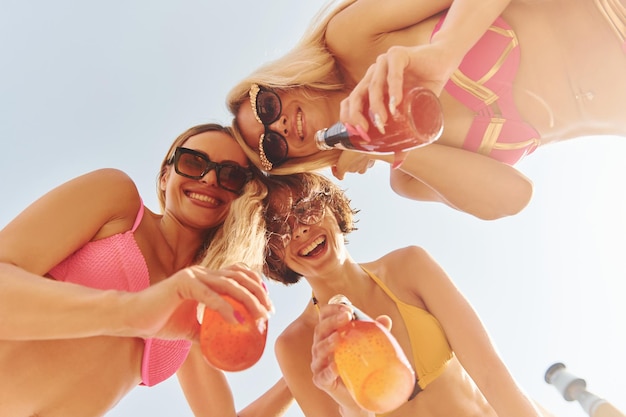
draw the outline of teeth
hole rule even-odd
[[[325,241],[324,237],[320,236],[314,240],[308,245],[300,251],[300,255],[302,256],[306,256],[312,251],[319,245]]]
[[[207,195],[193,192],[191,192],[187,195],[191,198],[200,201],[210,203],[216,205],[219,203],[218,200],[212,197],[208,196]]]
[[[301,110],[298,110],[296,117],[296,121],[297,133],[300,138],[303,139],[304,137],[303,131],[302,112]]]

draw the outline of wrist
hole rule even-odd
[[[133,293],[123,292],[124,291],[109,290],[111,291],[103,291],[99,314],[103,319],[104,333],[111,336],[130,337],[143,337],[140,330],[136,324],[136,316],[133,311]]]
[[[452,74],[459,66],[467,52],[471,47],[471,45],[466,45],[459,41],[455,38],[439,32],[433,36],[430,42],[430,47],[436,49],[438,54],[440,69],[445,69],[447,78],[449,78]]]

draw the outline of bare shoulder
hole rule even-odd
[[[136,186],[134,182],[126,172],[113,168],[104,168],[102,169],[95,170],[76,178],[75,181],[85,182],[88,185],[102,187],[102,192],[120,195],[136,195],[138,194]]]
[[[318,320],[316,311],[312,311],[308,305],[303,312],[282,331],[276,339],[274,348],[277,359],[281,367],[288,369],[297,369],[299,362],[306,359],[308,367],[310,356],[302,357],[305,352],[310,354],[315,326]]]
[[[121,171],[113,169],[102,169],[84,174],[54,188],[25,209],[0,232],[0,251],[5,259],[32,272],[41,273],[45,272],[88,242],[130,229],[141,204],[137,190],[131,179]],[[35,257],[29,255],[34,253],[39,255]]]
[[[277,337],[275,346],[277,354],[280,352],[298,351],[293,349],[294,346],[306,346],[310,349],[312,342],[314,327],[301,315],[287,326],[279,336]]]
[[[380,258],[372,262],[362,264],[362,266],[374,274],[392,290],[398,297],[406,302],[416,302],[411,298],[414,296],[421,298],[421,294],[424,287],[432,278],[433,268],[436,264],[429,254],[424,248],[412,245],[394,250],[386,254]]]
[[[416,41],[427,42],[431,34],[422,31],[426,29],[421,24],[449,7],[452,0],[356,0],[340,10],[329,21],[326,33],[326,39],[329,49],[339,56],[342,61],[353,60],[358,60],[360,55],[367,55],[368,59],[363,61],[360,65],[371,64],[378,55],[385,52],[393,45],[413,45]]]
[[[139,193],[135,183],[128,174],[118,169],[110,168],[105,168],[90,172],[76,179],[84,183],[85,189],[96,188],[103,199],[107,199],[118,200],[118,204],[129,200],[135,202],[131,205],[136,206],[136,202],[139,198]]]
[[[392,268],[396,266],[400,266],[403,268],[407,266],[413,267],[418,266],[423,263],[429,262],[431,258],[427,251],[422,247],[414,245],[410,245],[402,248],[399,248],[388,253],[375,262],[379,263],[386,268]]]
[[[96,239],[102,237],[128,230],[134,222],[140,207],[143,203],[135,183],[126,173],[120,170],[111,168],[106,168],[90,172],[84,176],[88,188],[99,189],[98,204],[103,204],[109,206],[108,216],[110,216],[105,224],[98,234],[103,236],[96,236]]]

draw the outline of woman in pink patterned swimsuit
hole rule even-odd
[[[316,130],[330,126],[338,119],[366,131],[371,124],[381,129],[400,99],[404,77],[409,85],[424,85],[440,96],[444,114],[444,131],[438,142],[409,152],[399,169],[391,169],[390,184],[399,195],[416,200],[441,202],[485,220],[516,214],[525,207],[532,195],[532,182],[511,166],[541,145],[587,135],[626,135],[626,114],[623,103],[626,92],[626,0],[335,0],[317,16],[299,43],[286,55],[257,69],[233,88],[226,99],[233,115],[236,137],[254,164],[277,175],[329,167],[340,180],[348,172],[365,172],[375,159],[392,162],[393,157],[341,151],[318,151],[313,138]],[[372,116],[362,113],[366,96],[371,104]],[[382,102],[388,87],[392,103]]]
[[[265,241],[259,203],[266,190],[255,178],[244,153],[226,128],[210,124],[193,127],[177,137],[162,164],[157,184],[163,214],[156,214],[145,208],[133,181],[125,173],[112,169],[100,169],[72,180],[45,194],[0,231],[0,415],[22,417],[102,416],[137,385],[154,385],[176,373],[195,416],[236,416],[233,399],[223,374],[204,361],[197,344],[199,329],[195,310],[199,301],[231,321],[241,320],[218,294],[228,294],[244,303],[255,320],[266,320],[272,307],[260,276],[242,264],[261,265]],[[293,399],[281,380],[264,395],[239,415],[280,416]]]

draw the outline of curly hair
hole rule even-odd
[[[284,207],[285,195],[291,196],[293,200],[297,200],[301,197],[323,192],[326,197],[326,205],[334,214],[341,231],[345,236],[356,229],[354,215],[359,211],[352,208],[349,199],[341,188],[323,175],[311,172],[305,172],[288,175],[268,175],[262,179],[267,189],[267,194],[264,200],[265,209],[264,216],[265,225],[269,225],[279,211],[280,207]],[[288,267],[284,262],[283,257],[284,248],[276,246],[271,238],[273,233],[268,226],[266,232],[267,250],[265,256],[264,274],[270,278],[287,285],[296,283],[303,277]]]

